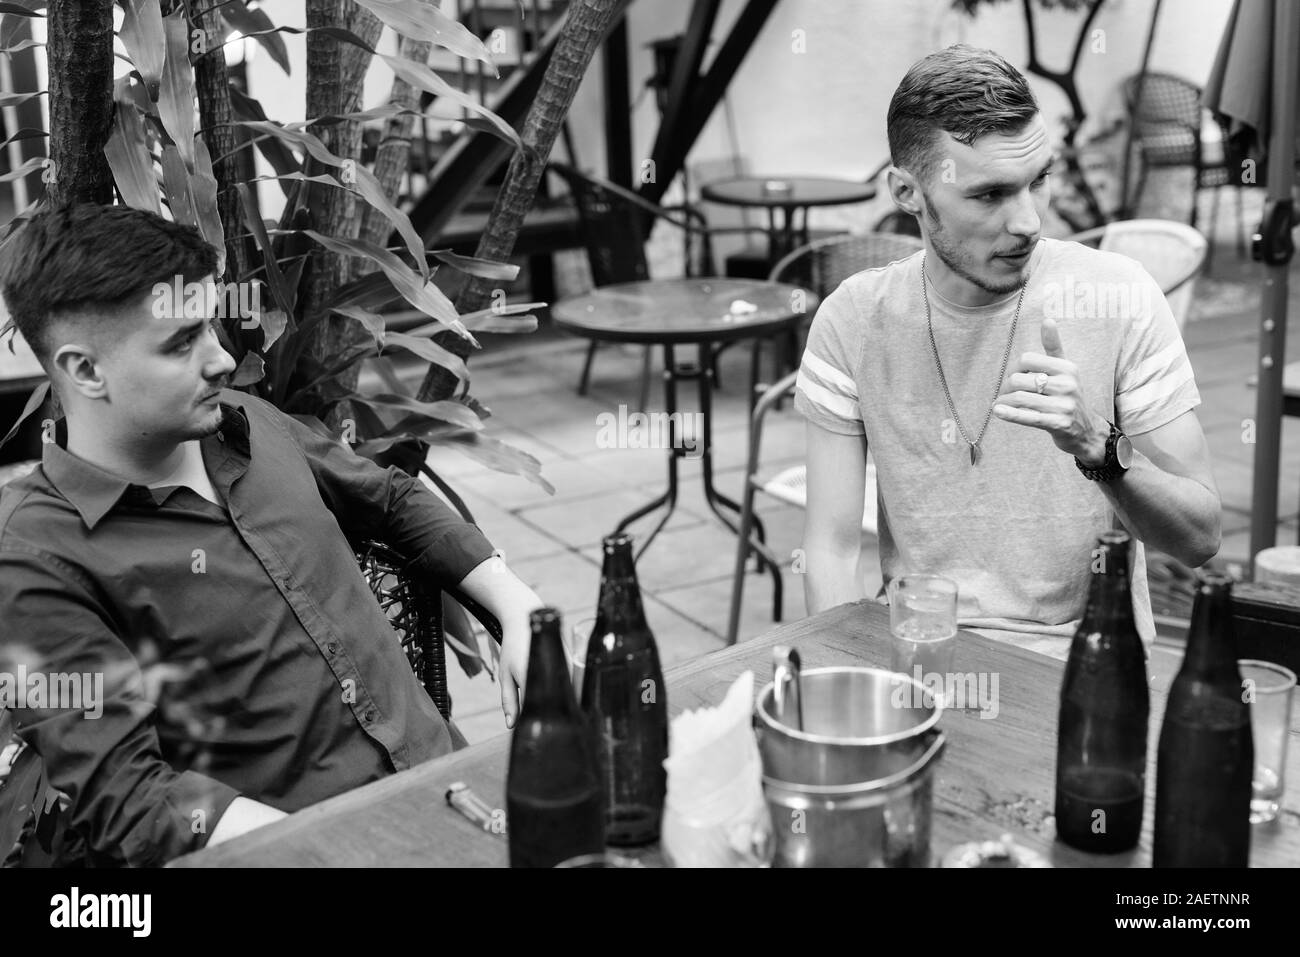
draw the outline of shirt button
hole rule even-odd
[[[326,647],[328,654],[332,656],[336,655],[338,652],[338,644],[335,642],[329,642]]]
[[[375,719],[375,713],[374,709],[368,709],[363,715],[365,722],[373,722]]]
[[[225,442],[224,432],[220,430],[216,431],[216,436],[219,442]]]

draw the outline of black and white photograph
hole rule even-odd
[[[1255,868],[1300,868],[1300,333],[1300,264],[1300,0],[9,0],[0,3],[0,924],[7,932],[196,943],[195,894],[237,921],[276,921],[300,906],[381,909],[474,888],[489,935],[509,934],[512,897],[555,918],[634,905],[637,921],[684,904],[715,926],[738,894],[906,927],[998,918],[1011,942],[1058,932],[1118,939],[1144,931],[1287,933],[1285,888]],[[855,883],[762,872],[848,868],[1054,870],[990,883],[954,873]],[[473,884],[491,868],[641,870],[598,885],[512,878]],[[429,871],[338,893],[335,869]],[[748,870],[723,884],[661,870]],[[331,943],[327,921],[301,939]]]

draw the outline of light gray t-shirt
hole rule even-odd
[[[922,252],[854,275],[823,301],[812,323],[797,382],[795,406],[808,420],[834,433],[865,436],[878,479],[879,552],[884,583],[906,572],[933,572],[956,580],[960,591],[959,620],[964,627],[1043,635],[1072,636],[1083,612],[1097,535],[1115,525],[1115,515],[1097,484],[1086,479],[1047,432],[990,418],[975,466],[945,400],[927,330],[921,284]],[[1135,260],[1074,243],[1043,239],[1035,250],[1010,362],[1026,352],[1044,353],[1040,328],[1045,315],[1056,317],[1065,357],[1077,365],[1081,392],[1091,409],[1119,425],[1130,436],[1149,432],[1197,406],[1201,400],[1176,322],[1157,285]],[[944,299],[928,286],[935,339],[958,419],[973,440],[1001,385],[997,380],[1019,291],[985,307],[962,307]],[[1138,630],[1148,645],[1155,637],[1141,543],[1134,548],[1133,598]]]

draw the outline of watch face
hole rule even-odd
[[[1132,458],[1132,446],[1128,437],[1121,434],[1116,441],[1115,450],[1116,458],[1120,467],[1127,470],[1131,466]]]

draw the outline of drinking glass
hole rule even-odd
[[[1290,726],[1292,693],[1297,681],[1295,673],[1281,665],[1263,660],[1245,659],[1237,662],[1243,683],[1243,694],[1250,705],[1252,732],[1254,744],[1254,763],[1250,819],[1251,823],[1264,823],[1276,819],[1283,793],[1288,739]]]
[[[935,691],[937,701],[946,708],[953,704],[951,673],[956,640],[958,587],[951,579],[929,574],[910,574],[894,578],[888,585],[891,631],[891,669],[916,679]]]

